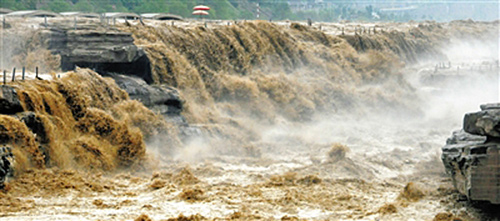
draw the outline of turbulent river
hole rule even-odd
[[[182,110],[179,116],[163,115],[130,97],[106,74],[81,67],[69,72],[58,72],[60,59],[43,48],[35,32],[43,27],[31,27],[29,31],[15,29],[27,21],[16,21],[11,29],[2,29],[2,36],[15,43],[1,45],[3,54],[9,54],[9,59],[2,58],[3,68],[42,65],[46,72],[54,71],[43,79],[8,82],[19,98],[21,112],[0,114],[0,140],[14,149],[14,172],[0,196],[0,220],[333,220],[477,220],[492,219],[498,214],[487,206],[479,207],[462,200],[445,173],[440,157],[442,147],[453,130],[460,129],[463,113],[478,110],[481,103],[495,102],[499,100],[498,22],[457,21],[448,23],[423,22],[397,23],[316,23],[312,26],[290,22],[242,21],[180,22],[129,22],[117,25],[118,30],[132,34],[135,45],[144,50],[150,62],[152,85],[171,88],[182,98]],[[12,39],[20,33],[26,33],[27,42],[20,43]],[[8,94],[3,87],[3,99]]]

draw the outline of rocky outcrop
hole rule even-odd
[[[4,189],[5,185],[4,184],[8,176],[12,175],[12,170],[13,170],[11,161],[14,157],[11,151],[11,147],[7,146],[3,146],[1,147],[0,148],[0,189]]]
[[[73,70],[76,66],[90,68],[101,74],[110,72],[136,76],[142,78],[148,83],[154,82],[151,75],[150,63],[148,58],[143,50],[135,45],[131,33],[124,32],[111,27],[106,27],[97,23],[93,24],[78,25],[76,30],[73,26],[66,24],[55,24],[46,30],[42,30],[38,33],[43,41],[51,52],[61,56],[61,68],[64,70]]]
[[[483,110],[478,112],[466,114],[464,118],[464,130],[469,133],[474,134],[496,138],[500,138],[500,108],[494,105],[486,105],[482,106]]]
[[[22,112],[23,110],[22,106],[16,91],[12,86],[5,85],[1,85],[0,88],[0,114],[14,114],[18,112]]]
[[[179,96],[178,91],[173,88],[161,85],[149,85],[142,79],[135,77],[128,76],[116,74],[107,75],[114,79],[118,86],[122,89],[126,91],[131,99],[140,101],[142,103],[147,107],[155,112],[165,116],[175,117],[180,115],[183,107],[183,103]]]
[[[185,118],[181,114],[183,107],[184,101],[180,98],[179,93],[176,89],[163,85],[149,85],[143,80],[137,77],[114,74],[108,74],[109,77],[113,78],[119,87],[127,92],[131,99],[139,101],[154,112],[162,115],[166,121],[176,124],[179,134],[179,138],[182,140],[186,140],[192,137],[199,136],[202,134],[200,128],[188,124]]]
[[[464,121],[463,130],[453,132],[453,135],[447,140],[447,144],[442,149],[442,160],[446,169],[447,173],[451,175],[453,183],[460,193],[464,195],[471,200],[488,201],[494,204],[500,204],[500,144],[499,140],[500,136],[499,130],[500,126],[500,104],[487,104],[481,106],[482,111],[465,114]]]

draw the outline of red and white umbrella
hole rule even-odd
[[[202,5],[197,5],[199,6],[196,6],[192,9],[195,11],[201,10],[202,11],[206,11],[210,10],[210,7]]]
[[[208,15],[210,14],[206,11],[198,10],[195,11],[194,10],[192,14],[195,15]]]

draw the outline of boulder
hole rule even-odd
[[[482,111],[487,110],[500,109],[500,103],[491,103],[487,104],[484,104],[480,105],[480,108]]]
[[[4,189],[5,187],[4,181],[5,182],[7,178],[7,177],[12,175],[13,168],[11,167],[13,166],[11,162],[13,160],[14,156],[11,151],[11,147],[9,146],[1,146],[0,149],[0,189]]]
[[[451,137],[447,139],[446,143],[447,145],[458,144],[466,144],[479,143],[483,143],[485,142],[487,138],[484,136],[475,135],[468,133],[463,130],[458,130],[453,132]]]
[[[178,91],[173,88],[161,85],[149,85],[142,79],[136,77],[128,76],[117,74],[109,74],[105,76],[109,76],[114,79],[118,86],[122,89],[126,91],[131,99],[140,101],[142,103],[147,107],[157,113],[167,116],[173,117],[180,116],[183,106],[183,102],[180,98]]]
[[[0,114],[6,114],[10,115],[18,113],[23,111],[23,108],[20,101],[16,91],[15,88],[7,85],[0,85]]]
[[[464,130],[469,133],[476,135],[480,135],[485,136],[496,138],[500,138],[500,109],[486,109],[481,111],[472,113],[468,113],[464,116],[463,125]]]

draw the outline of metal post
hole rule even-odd
[[[16,69],[14,66],[12,73],[12,82],[16,81],[15,80],[15,73]]]
[[[25,80],[25,67],[23,67],[22,70],[22,80]]]
[[[3,18],[2,24],[3,24],[2,28],[5,29],[6,28],[6,24],[5,15]]]
[[[113,25],[116,25],[116,19],[117,18],[113,17]],[[126,17],[125,20],[126,21],[127,21]]]
[[[3,73],[3,83],[5,86],[6,82],[6,70],[4,70]]]
[[[35,76],[37,80],[38,78],[38,67],[36,67],[35,70]]]

